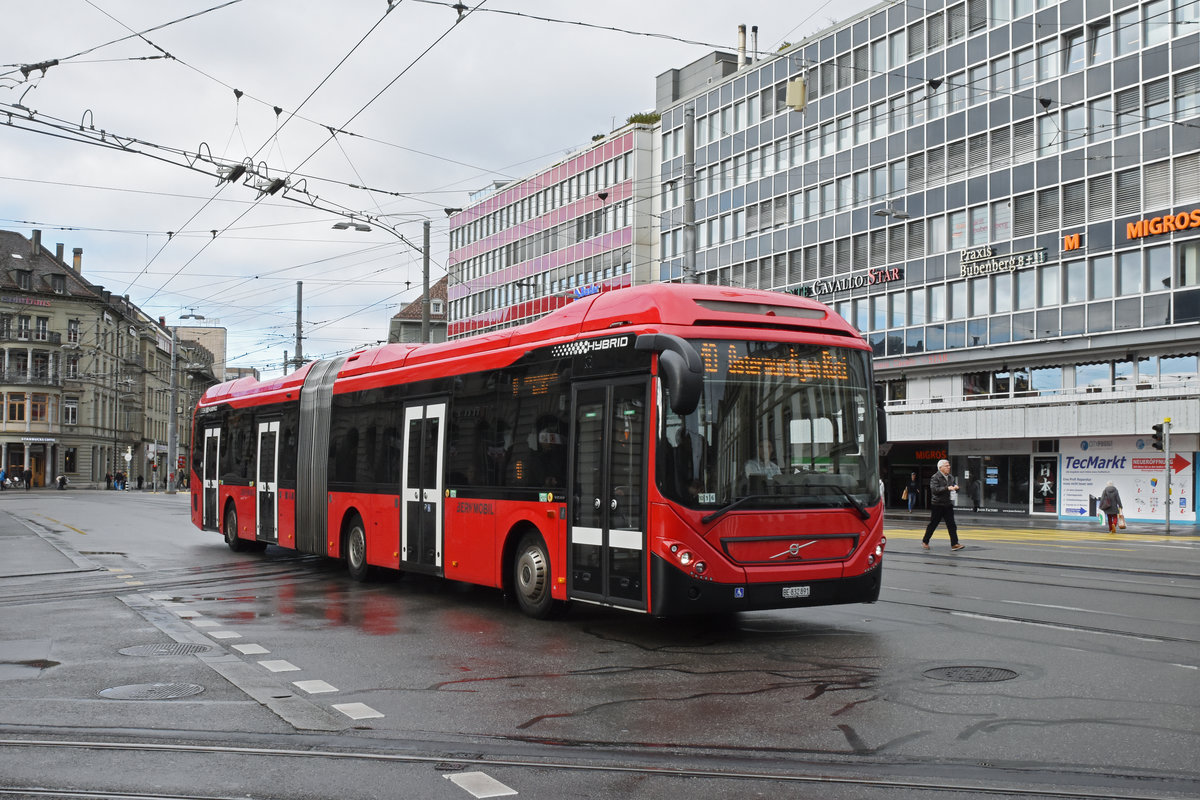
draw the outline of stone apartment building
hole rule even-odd
[[[110,291],[82,277],[83,251],[75,247],[69,265],[64,258],[64,244],[57,243],[53,252],[42,245],[41,232],[35,229],[29,239],[16,232],[0,231],[0,462],[10,476],[29,470],[34,486],[50,485],[58,475],[65,475],[72,486],[104,486],[106,476],[124,470],[134,487],[140,475],[149,484],[156,473],[154,458],[166,455],[170,416],[172,331],[161,321],[151,319],[125,297],[114,297]],[[177,371],[177,393],[186,413],[178,414],[180,454],[185,455],[190,434],[186,427],[190,399],[211,382],[212,355],[194,343],[184,342],[180,350],[188,355]]]

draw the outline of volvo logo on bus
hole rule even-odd
[[[552,357],[559,357],[583,355],[593,352],[628,347],[633,338],[628,335],[606,338],[585,340],[554,346],[551,351]]]
[[[793,543],[785,550],[769,558],[774,559],[786,556],[797,557],[801,549],[816,543],[814,539],[803,544]]]

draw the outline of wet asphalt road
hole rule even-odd
[[[1059,531],[1035,520],[1012,528],[981,519],[961,524],[965,551],[951,554],[943,533],[928,553],[919,550],[919,520],[891,522],[880,603],[709,619],[662,621],[579,605],[552,623],[527,620],[496,591],[408,576],[355,585],[338,563],[270,548],[263,554],[231,554],[218,535],[191,528],[186,495],[38,490],[0,495],[0,796],[82,797],[85,789],[152,797],[354,798],[503,796],[492,780],[526,797],[1147,797],[1200,797],[1197,751],[1200,696],[1200,539],[1187,532],[1108,535],[1078,524]]]

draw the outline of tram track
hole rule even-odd
[[[79,751],[156,756],[188,755],[221,756],[282,763],[302,759],[306,768],[321,770],[335,763],[358,765],[425,765],[442,773],[473,768],[532,770],[563,773],[618,774],[651,778],[769,782],[776,786],[818,785],[856,790],[962,793],[973,798],[1053,798],[1069,800],[1104,797],[1113,800],[1174,800],[1194,796],[1198,777],[1140,772],[1100,772],[1053,763],[1000,764],[944,760],[933,766],[926,762],[854,758],[853,762],[839,763],[834,756],[766,751],[746,752],[672,745],[647,745],[642,749],[598,743],[506,740],[489,755],[476,740],[463,749],[430,750],[423,740],[371,740],[371,747],[332,747],[316,742],[304,747],[143,741],[114,739],[22,738],[0,735],[0,751],[53,750],[58,757]],[[122,800],[244,800],[246,793],[129,792],[99,787],[62,789],[20,784],[0,779],[0,797],[40,797]],[[259,765],[263,774],[284,767]],[[583,751],[574,758],[568,750]],[[271,795],[255,793],[260,799]]]
[[[289,560],[289,565],[276,567],[272,565],[257,568],[252,572],[247,572],[243,566],[226,564],[211,568],[185,568],[187,575],[170,575],[179,570],[156,570],[150,573],[135,569],[129,570],[141,579],[140,585],[134,586],[111,582],[112,573],[102,566],[92,570],[57,572],[49,574],[6,576],[0,578],[0,607],[10,607],[102,597],[113,597],[129,594],[134,591],[141,593],[201,588],[224,584],[243,586],[261,583],[267,585],[281,579],[294,578],[325,579],[329,575],[315,563],[319,557],[302,556]],[[33,591],[26,585],[17,585],[19,579],[45,577],[55,579],[46,588]],[[62,590],[62,583],[68,581],[77,582],[82,574],[95,581],[97,585],[82,587],[75,584],[67,591]]]
[[[1013,584],[1017,583],[1034,586],[1046,586],[1049,582],[1062,587],[1063,574],[1050,574],[1051,570],[1078,576],[1093,574],[1099,576],[1130,576],[1139,580],[1130,580],[1126,585],[1116,584],[1115,589],[1140,595],[1182,600],[1200,600],[1200,574],[1064,563],[1052,563],[965,556],[960,553],[955,555],[953,564],[956,575],[962,575],[965,570],[972,570],[981,577]],[[901,570],[914,574],[926,574],[930,572],[930,554],[888,552],[890,570]],[[1174,587],[1186,593],[1155,591],[1163,579],[1179,581]],[[940,566],[942,562],[933,562],[933,566]],[[943,570],[938,574],[949,574]],[[1115,588],[1110,584],[1109,592]]]

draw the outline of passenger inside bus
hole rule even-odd
[[[768,480],[775,478],[781,474],[781,469],[773,459],[773,448],[769,440],[764,439],[759,443],[757,457],[747,460],[744,470],[747,478],[758,476]]]
[[[746,480],[744,492],[748,494],[761,494],[765,492],[768,484],[781,474],[781,469],[773,459],[773,448],[769,440],[763,439],[758,446],[757,456],[746,461],[744,468]]]
[[[532,456],[532,480],[535,485],[558,487],[564,486],[566,482],[566,459],[565,436],[556,417],[552,415],[544,415],[538,419],[536,427],[538,432],[529,438],[536,440],[531,442]]]

